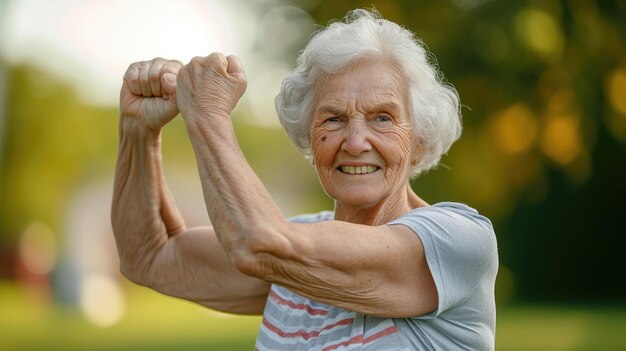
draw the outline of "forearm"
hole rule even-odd
[[[163,177],[160,147],[160,134],[121,122],[120,127],[120,145],[115,180],[112,214],[112,223],[120,257],[122,272],[131,280],[165,294],[196,302],[211,308],[234,313],[258,313],[262,310],[269,286],[263,282],[243,275],[234,268],[222,250],[211,227],[186,228],[173,200]]]
[[[146,283],[152,261],[159,250],[164,245],[168,238],[166,225],[162,218],[163,203],[167,204],[169,192],[164,185],[161,166],[160,141],[160,132],[147,129],[122,116],[120,120],[120,136],[118,157],[115,175],[113,200],[112,205],[112,225],[120,257],[121,271],[132,280],[142,284]],[[183,223],[170,225],[172,230],[183,230]]]
[[[279,209],[262,183],[248,164],[238,145],[229,116],[202,116],[202,118],[187,118],[187,130],[193,146],[202,183],[207,210],[219,240],[229,257],[239,249],[245,249],[253,235],[258,234],[258,230],[277,228],[286,223]],[[274,236],[266,236],[264,240],[272,240]]]

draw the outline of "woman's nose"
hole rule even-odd
[[[345,138],[342,144],[341,149],[349,154],[349,155],[356,156],[363,152],[369,151],[373,148],[369,141],[370,133],[364,121],[359,121],[351,120],[345,130]]]

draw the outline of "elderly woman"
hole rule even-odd
[[[194,58],[188,65],[162,59],[132,64],[126,73],[121,93],[119,154],[115,180],[112,221],[124,275],[136,283],[222,311],[244,314],[263,314],[256,350],[488,350],[494,349],[495,310],[494,285],[498,262],[495,236],[490,221],[465,204],[447,202],[430,205],[413,192],[409,179],[433,167],[460,135],[461,125],[457,91],[444,83],[418,40],[407,30],[368,11],[358,10],[317,33],[299,56],[295,70],[285,78],[275,104],[282,123],[293,142],[312,161],[325,192],[336,201],[333,210],[286,219],[247,162],[238,145],[230,115],[246,87],[246,76],[238,58],[219,54]],[[187,228],[168,190],[161,167],[160,134],[163,126],[181,112],[196,156],[211,227]]]

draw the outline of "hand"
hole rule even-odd
[[[177,99],[181,114],[186,121],[205,118],[209,116],[229,116],[246,89],[247,81],[243,66],[237,57],[232,55],[227,57],[219,53],[213,53],[207,57],[194,57],[190,63],[181,68],[177,80]]]
[[[176,116],[179,112],[176,100],[176,76],[183,63],[179,61],[156,58],[149,61],[136,62],[130,65],[125,74],[120,94],[120,117],[129,119],[155,131],[159,131],[162,127]]]

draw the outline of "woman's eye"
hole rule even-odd
[[[337,116],[333,116],[333,117],[328,118],[324,121],[327,122],[341,122],[341,118]]]
[[[376,118],[377,121],[380,122],[389,122],[391,121],[391,117],[387,115],[378,115]]]

